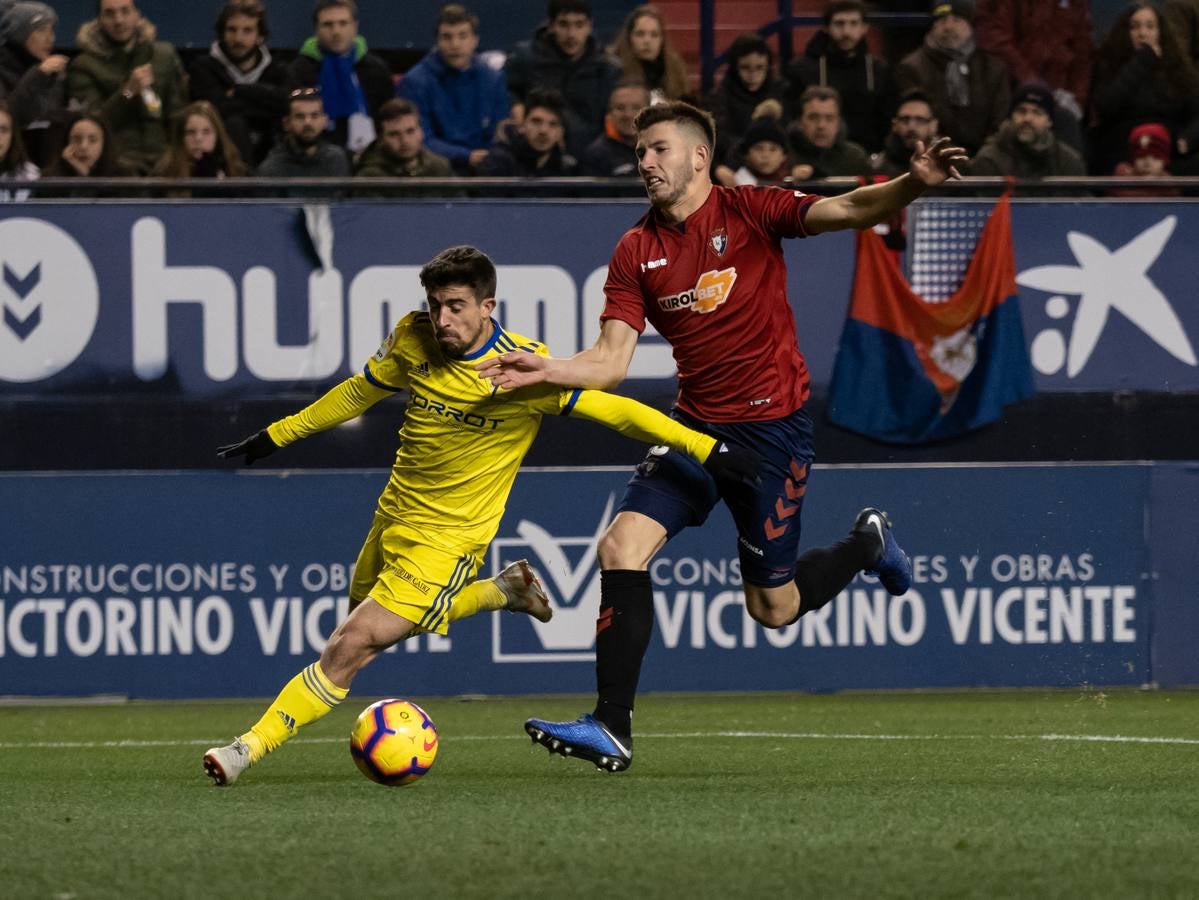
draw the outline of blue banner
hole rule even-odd
[[[896,599],[861,575],[832,604],[778,631],[764,629],[746,616],[732,524],[723,510],[668,544],[650,567],[657,624],[642,678],[644,690],[736,690],[1115,685],[1198,683],[1187,527],[1199,479],[1186,467],[1142,464],[1114,466],[816,468],[806,500],[803,547],[823,545],[843,537],[859,507],[873,503],[890,511],[916,571],[912,591]],[[345,611],[352,565],[387,473],[238,472],[0,476],[0,695],[126,694],[135,697],[263,696],[272,693],[316,655]],[[420,636],[387,653],[362,674],[354,689],[366,693],[466,694],[592,691],[594,632],[599,587],[594,548],[630,473],[610,471],[522,471],[483,573],[527,557],[541,574],[558,611],[546,626],[516,614],[483,614],[455,624],[447,637]],[[1164,522],[1147,534],[1144,522]]]
[[[500,316],[508,327],[544,341],[559,355],[571,355],[595,341],[608,258],[619,237],[645,211],[642,202],[412,201],[401,205],[353,203],[308,207],[282,203],[128,204],[7,204],[0,208],[0,393],[10,396],[143,390],[201,396],[268,394],[296,384],[308,390],[357,372],[395,320],[424,301],[416,274],[420,266],[448,244],[473,242],[491,254],[499,266]],[[1199,210],[1185,203],[1016,202],[1013,232],[1024,329],[1039,391],[1199,390],[1194,344],[1199,328],[1188,249],[1199,233]],[[828,386],[849,299],[854,259],[852,234],[786,242],[790,297],[814,385]],[[920,221],[944,215],[914,243],[914,267],[951,270],[941,258],[954,235],[968,253],[982,219],[971,217],[969,202],[933,201],[920,205]],[[642,338],[631,369],[627,392],[662,405],[675,391],[670,349],[652,331]]]

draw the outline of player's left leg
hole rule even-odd
[[[320,659],[292,678],[250,730],[225,747],[212,748],[203,756],[204,769],[217,785],[233,784],[245,769],[257,762],[295,735],[299,729],[324,717],[344,699],[354,676],[381,652],[408,635],[415,626],[414,622],[386,609],[368,597],[337,628],[322,652]]]
[[[812,549],[797,557],[802,509],[813,457],[811,418],[801,409],[783,419],[721,427],[720,437],[756,447],[763,455],[762,481],[757,487],[721,485],[722,495],[738,526],[738,544],[748,613],[764,627],[780,628],[833,600],[861,570],[877,575],[891,593],[902,594],[910,587],[911,563],[895,541],[886,515],[871,507],[860,512],[848,536],[830,546]]]

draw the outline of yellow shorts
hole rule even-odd
[[[422,632],[447,633],[449,612],[455,595],[473,580],[481,564],[483,548],[473,547],[456,551],[436,547],[437,535],[419,534],[413,529],[377,512],[356,562],[350,592],[352,604],[370,597],[385,608],[416,624]]]

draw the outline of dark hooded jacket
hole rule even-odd
[[[896,99],[890,67],[884,60],[871,54],[864,38],[850,54],[840,50],[826,31],[820,30],[809,42],[803,56],[791,63],[787,70],[792,108],[798,108],[798,98],[805,88],[816,85],[835,88],[840,93],[842,116],[849,139],[870,151],[879,150],[890,127],[890,118]]]
[[[792,163],[796,165],[808,164],[813,167],[812,178],[820,178],[840,176],[866,176],[871,174],[871,167],[869,158],[862,147],[839,136],[833,146],[828,148],[820,148],[810,143],[798,128],[792,127],[788,133]]]
[[[610,94],[621,75],[619,67],[604,54],[593,36],[589,38],[584,52],[579,59],[571,60],[559,48],[547,26],[541,26],[531,40],[519,43],[507,60],[505,68],[508,89],[514,103],[523,103],[531,89],[537,88],[557,90],[565,100],[564,122],[567,147],[572,154],[580,154],[602,132]]]
[[[369,52],[365,39],[359,34],[354,43],[354,72],[358,79],[367,108],[366,112],[373,118],[381,105],[394,96],[395,89],[390,68],[382,58]],[[313,36],[306,39],[297,56],[290,64],[288,71],[288,86],[293,89],[299,87],[319,87],[322,61],[322,52],[317,38]],[[341,146],[346,146],[349,130],[348,117],[344,116],[332,121],[328,137],[330,141]]]
[[[50,164],[65,142],[67,122],[70,117],[66,107],[65,78],[59,75],[46,75],[39,69],[40,61],[21,44],[11,41],[0,46],[0,98],[6,99],[13,117],[15,128],[20,131],[29,158],[38,166],[44,168]]]
[[[273,59],[267,47],[260,48],[260,56],[254,68],[245,74],[226,57],[220,42],[214,42],[208,54],[196,57],[189,68],[189,89],[192,100],[207,100],[218,110],[231,137],[246,162],[253,167],[261,162],[273,144],[280,129],[280,121],[288,112],[288,79],[287,66]]]
[[[539,155],[528,143],[523,134],[515,127],[505,129],[506,141],[497,142],[477,167],[477,175],[488,177],[570,177],[578,174],[577,160],[557,146],[552,149],[545,164],[538,169],[537,162]]]
[[[1022,143],[1018,139],[1009,119],[1003,125],[998,133],[990,138],[969,165],[969,175],[1012,176],[1022,178],[1037,178],[1049,176],[1081,176],[1086,174],[1086,166],[1080,154],[1061,141],[1049,130],[1044,139],[1032,145]]]

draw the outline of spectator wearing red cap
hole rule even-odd
[[[981,147],[987,137],[997,131],[1008,114],[1010,91],[1008,72],[1003,62],[977,48],[973,31],[974,7],[970,0],[944,0],[933,3],[930,12],[933,21],[922,47],[905,57],[895,71],[900,93],[917,87],[927,93],[940,113],[941,132],[973,155]]]
[[[990,138],[970,164],[969,172],[973,175],[1006,175],[1024,178],[1037,178],[1049,176],[1080,176],[1085,174],[1085,163],[1078,152],[1057,138],[1054,132],[1055,99],[1052,90],[1044,83],[1030,83],[1021,86],[1014,94],[1009,115],[995,135]]]
[[[1097,174],[1108,174],[1123,155],[1130,132],[1136,125],[1154,121],[1165,126],[1174,138],[1173,153],[1186,157],[1194,150],[1199,138],[1199,74],[1182,52],[1168,24],[1153,3],[1137,2],[1118,17],[1097,53],[1093,97],[1095,123],[1090,142],[1091,171]]]
[[[1132,129],[1129,135],[1126,159],[1117,164],[1113,173],[1116,177],[1137,177],[1156,178],[1169,177],[1172,152],[1170,133],[1162,123],[1145,123]],[[1179,196],[1179,191],[1168,188],[1117,188],[1110,191],[1112,196]]]

